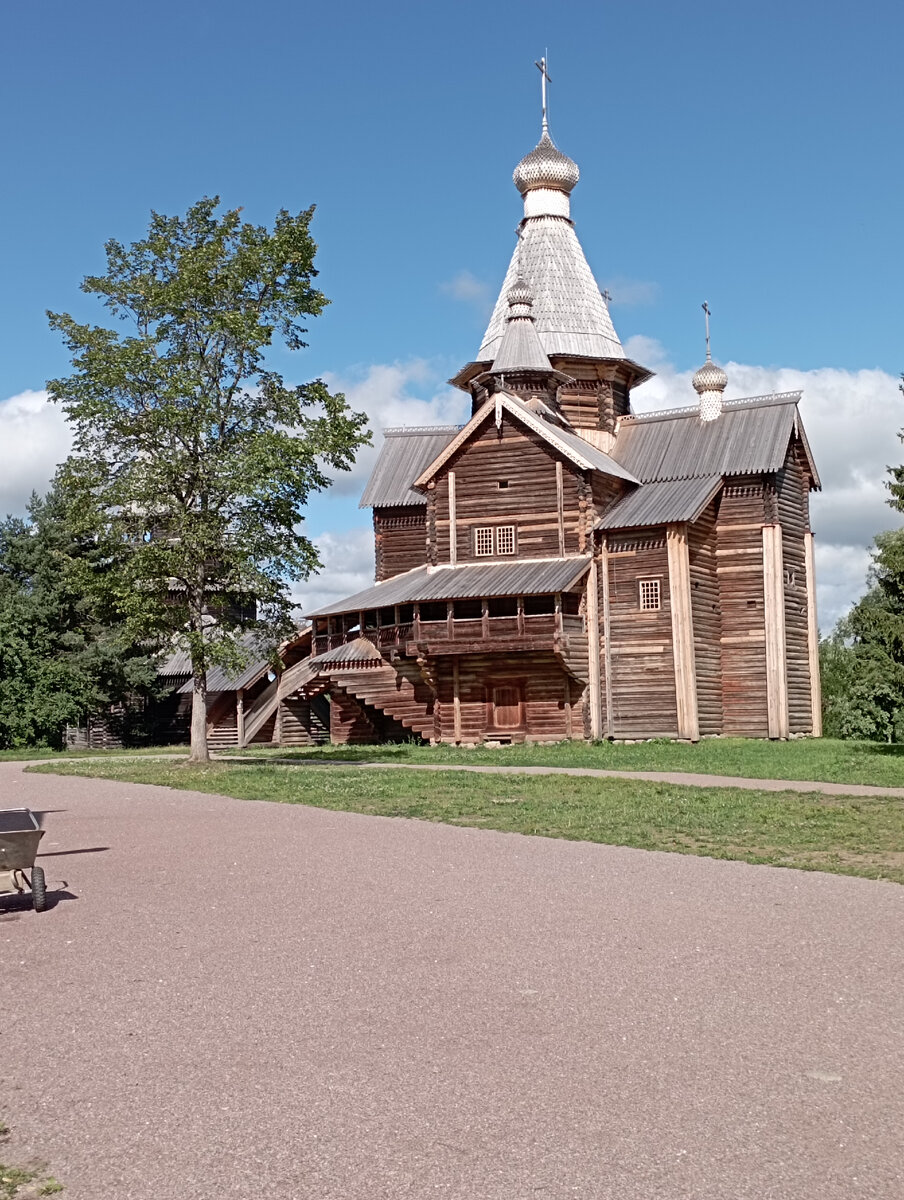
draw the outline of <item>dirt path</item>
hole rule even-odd
[[[903,1100],[900,1082],[904,1020],[904,888],[857,879],[234,799],[91,779],[22,774],[21,764],[0,764],[0,806],[26,804],[46,813],[42,863],[59,900],[41,916],[0,898],[0,1115],[67,1185],[66,1200],[425,1200],[520,1200],[527,1197],[629,1200],[897,1199],[904,1191]]]

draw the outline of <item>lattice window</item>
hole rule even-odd
[[[500,526],[496,528],[497,553],[507,555],[515,553],[515,525]]]
[[[475,554],[478,556],[492,556],[493,552],[493,531],[492,527],[478,527],[475,531]]]
[[[657,579],[642,579],[638,581],[639,587],[639,601],[641,611],[657,610],[661,609],[661,581]]]

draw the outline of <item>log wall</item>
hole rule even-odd
[[[783,469],[776,478],[776,493],[779,519],[782,527],[782,553],[785,623],[785,650],[787,667],[788,708],[791,733],[810,733],[813,729],[811,699],[805,535],[808,527],[808,484],[797,443],[792,443]]]
[[[457,563],[480,561],[475,554],[474,531],[479,526],[516,525],[516,559],[560,555],[559,489],[557,485],[556,457],[535,434],[521,426],[506,413],[499,430],[491,416],[476,436],[447,465],[436,480],[435,519],[436,561],[442,563],[450,562],[450,526],[448,470],[455,471]],[[564,554],[578,554],[586,537],[587,518],[581,519],[582,498],[588,486],[579,473],[565,461],[562,473],[562,502],[564,518]]]
[[[427,561],[426,550],[426,506],[374,507],[373,516],[375,547],[375,578],[378,582],[422,565]]]
[[[379,741],[377,730],[362,706],[340,688],[332,687],[330,693],[330,741],[334,744],[372,744]]]
[[[554,741],[583,737],[582,688],[567,673],[554,653],[537,652],[529,655],[472,655],[459,659],[457,665],[457,705],[456,700],[456,665],[450,657],[441,657],[431,661],[437,689],[437,738],[450,743],[456,740],[456,707],[459,715],[461,742],[478,743],[491,739],[510,740],[514,743],[529,741]],[[517,699],[517,721],[513,721],[513,705],[501,710],[494,709],[494,695],[496,700]]]
[[[688,526],[688,540],[691,586],[691,602],[693,622],[698,721],[700,736],[721,734],[723,726],[721,634],[722,630],[716,548],[716,525],[719,502],[718,496],[694,524]]]
[[[611,639],[610,651],[612,711],[609,729],[615,738],[675,737],[678,731],[666,539],[664,529],[630,535],[610,535],[608,542],[608,580]],[[639,579],[660,579],[661,609],[652,611],[640,611]]]
[[[721,497],[716,527],[716,550],[722,629],[721,633],[723,733],[728,736],[768,737],[763,569],[764,482],[761,476],[753,477],[728,477]]]

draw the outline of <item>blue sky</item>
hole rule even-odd
[[[903,368],[901,231],[904,8],[898,4],[776,3],[471,3],[233,3],[29,0],[5,9],[1,120],[7,183],[0,198],[5,232],[0,323],[0,406],[66,369],[65,351],[45,323],[47,307],[100,319],[100,310],[77,290],[82,275],[101,269],[103,241],[140,237],[150,211],[178,212],[203,194],[217,193],[256,222],[315,203],[320,283],[333,304],[310,328],[310,349],[276,359],[293,380],[326,374],[368,401],[380,370],[375,422],[391,389],[393,420],[408,396],[443,420],[453,413],[442,381],[474,354],[512,248],[521,208],[510,171],[539,135],[539,76],[532,62],[549,47],[551,133],[582,168],[572,216],[598,282],[612,290],[615,327],[678,391],[702,357],[701,300],[711,302],[715,358],[767,372],[792,372],[862,387],[858,418],[875,426],[875,443],[858,450],[864,479],[901,458],[892,379]],[[348,491],[355,480],[311,510],[312,532],[360,531],[362,520]],[[25,439],[53,438],[42,415],[14,427]],[[806,402],[803,411],[812,436],[829,400]],[[879,519],[873,504],[871,521],[839,546],[865,544]],[[881,395],[873,421],[868,400]]]

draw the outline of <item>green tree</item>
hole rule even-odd
[[[43,499],[33,495],[26,518],[8,517],[0,523],[0,748],[44,744],[61,748],[65,724],[78,724],[89,714],[147,691],[154,684],[153,656],[132,642],[121,619],[104,604],[96,580],[106,572],[108,559],[93,537],[79,536],[67,519],[68,504],[56,485]]]
[[[313,208],[294,216],[281,210],[272,229],[242,222],[239,209],[218,214],[219,198],[204,198],[179,218],[153,213],[146,238],[128,246],[108,241],[106,274],[84,279],[81,289],[100,298],[113,316],[128,324],[126,332],[77,322],[67,314],[47,314],[73,354],[74,374],[49,382],[51,397],[62,405],[74,430],[74,450],[62,473],[84,523],[109,548],[111,563],[103,584],[134,638],[172,639],[190,653],[194,685],[191,732],[192,760],[206,762],[206,674],[211,665],[238,666],[241,661],[240,635],[251,627],[275,640],[291,628],[290,579],[305,578],[320,565],[314,545],[298,530],[309,495],[330,485],[328,470],[349,470],[357,448],[369,439],[365,420],[319,380],[293,387],[268,365],[267,352],[276,336],[292,351],[305,346],[300,319],[321,313],[328,300],[313,284],[315,246],[309,231]]]

